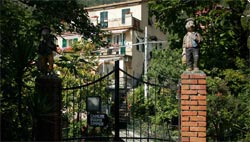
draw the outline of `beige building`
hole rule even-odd
[[[113,67],[109,64],[114,64],[114,60],[120,60],[120,68],[137,77],[141,77],[144,71],[145,55],[144,36],[145,38],[145,27],[147,26],[147,38],[148,42],[147,51],[148,62],[150,59],[150,54],[153,48],[162,49],[166,47],[166,35],[155,27],[153,18],[150,18],[149,15],[148,0],[131,0],[131,1],[108,4],[90,7],[85,8],[88,12],[91,22],[95,25],[99,25],[103,31],[107,31],[105,32],[109,35],[103,39],[109,43],[106,47],[102,47],[97,52],[99,56],[100,63],[99,72],[101,73],[105,73]]]
[[[89,17],[91,21],[95,26],[99,25],[107,36],[102,39],[108,43],[106,47],[101,47],[95,52],[98,57],[99,63],[98,72],[103,75],[113,70],[115,60],[119,60],[120,68],[132,75],[139,78],[144,74],[145,69],[144,64],[147,57],[146,63],[150,62],[151,52],[154,48],[160,50],[166,47],[166,35],[158,29],[156,27],[154,24],[154,19],[150,17],[149,18],[148,0],[131,0],[131,1],[115,3],[111,4],[107,4],[85,8],[88,12]],[[64,49],[68,49],[72,47],[73,42],[82,40],[81,35],[74,33],[65,33],[62,35],[57,37],[57,43],[60,47]],[[147,42],[148,40],[146,58],[145,57],[145,47],[144,43],[145,35],[145,27],[147,27]],[[121,71],[120,76],[123,77],[123,73]],[[120,80],[122,83],[123,81],[121,78]]]

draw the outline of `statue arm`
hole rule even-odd
[[[183,43],[182,46],[183,50],[182,55],[185,55],[186,53],[186,34],[183,39]]]
[[[196,41],[199,43],[201,43],[203,39],[202,39],[201,35],[197,32],[196,33]]]

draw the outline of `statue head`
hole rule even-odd
[[[42,37],[46,37],[51,33],[51,29],[49,27],[45,26],[44,25],[41,29],[41,33]]]
[[[193,31],[195,29],[195,25],[194,20],[193,18],[189,18],[186,20],[187,22],[185,26],[185,28],[189,31]]]

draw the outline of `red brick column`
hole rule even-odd
[[[199,73],[188,72],[184,72],[181,76],[181,84],[182,82],[181,91],[181,141],[184,142],[206,142],[206,112],[207,108],[206,97],[206,74],[200,71]]]
[[[62,130],[61,121],[62,117],[61,114],[62,104],[61,91],[62,85],[62,81],[59,77],[55,76],[41,76],[36,78],[36,86],[37,98],[41,99],[40,103],[43,103],[41,108],[39,102],[36,107],[38,107],[38,111],[34,112],[38,115],[33,116],[34,121],[33,126],[33,140],[36,141],[61,141],[62,137]]]

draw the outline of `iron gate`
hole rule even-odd
[[[168,105],[166,101],[167,97],[171,97],[176,95],[176,90],[174,90],[169,87],[153,84],[153,80],[146,82],[131,75],[119,68],[119,61],[116,61],[114,70],[94,81],[81,86],[72,87],[63,89],[64,96],[63,103],[63,116],[62,120],[63,122],[62,126],[63,130],[62,135],[64,141],[126,141],[152,141],[156,142],[169,141],[176,141],[178,138],[178,122],[173,125],[172,121],[163,117],[167,114],[165,106]],[[87,100],[90,96],[100,98],[101,105],[101,109],[94,112],[88,112],[86,108]],[[148,92],[146,99],[145,97],[143,84],[148,86],[147,92]],[[123,73],[123,77],[118,76]],[[172,93],[172,96],[168,95]]]

